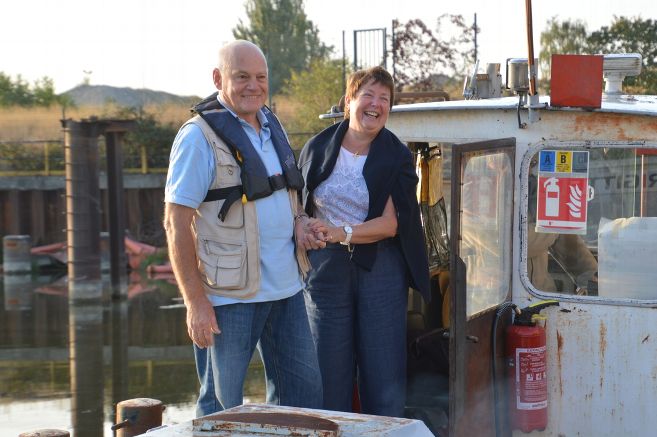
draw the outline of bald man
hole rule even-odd
[[[244,378],[255,347],[260,352],[265,368],[268,403],[313,408],[322,407],[321,377],[302,295],[302,275],[307,267],[304,250],[322,246],[310,229],[308,219],[299,208],[297,192],[304,186],[283,126],[265,105],[268,95],[268,72],[266,60],[260,48],[251,42],[240,40],[229,43],[220,49],[218,66],[213,70],[213,82],[218,91],[194,107],[195,116],[182,126],[173,142],[165,191],[165,225],[171,262],[187,311],[186,321],[189,335],[194,344],[196,364],[201,386],[196,415],[201,416],[242,404]]]

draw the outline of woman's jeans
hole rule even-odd
[[[357,378],[362,412],[368,414],[403,417],[406,392],[406,318],[408,285],[405,262],[398,246],[392,239],[379,243],[376,261],[371,271],[364,270],[350,260],[350,255],[345,246],[333,244],[324,249],[310,251],[309,256],[313,267],[307,279],[307,286],[304,294],[311,330],[317,346],[323,385],[324,409],[351,412],[354,378]]]
[[[206,349],[194,348],[197,370],[201,386],[200,394],[197,404],[197,417],[243,404],[243,384],[250,361],[257,345],[264,364],[267,393],[267,403],[271,404],[312,408],[322,408],[321,378],[315,349],[310,332],[304,305],[303,294],[299,292],[289,298],[268,302],[224,305],[214,307],[221,334],[214,335],[214,345]]]

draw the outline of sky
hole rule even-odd
[[[30,83],[45,76],[52,78],[57,93],[65,92],[86,80],[93,85],[108,85],[120,87],[145,88],[181,95],[205,96],[214,91],[211,76],[219,46],[233,39],[232,30],[241,21],[248,24],[243,0],[6,0],[0,7],[0,71],[14,78],[19,74]],[[471,23],[476,12],[479,29],[478,48],[482,67],[488,62],[503,62],[508,58],[527,57],[527,44],[525,14],[525,0],[462,0],[458,1],[400,0],[305,0],[306,17],[318,26],[321,41],[336,48],[335,57],[342,57],[342,35],[345,31],[346,56],[352,57],[353,30],[387,27],[389,33],[394,17],[403,22],[418,17],[431,27],[442,13],[461,14]],[[532,0],[535,55],[539,52],[539,35],[551,17],[583,20],[591,31],[610,24],[615,16],[640,17],[644,19],[657,19],[657,1],[652,0]]]

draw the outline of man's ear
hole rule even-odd
[[[213,80],[214,84],[218,91],[222,89],[222,80],[221,71],[217,68],[216,67],[213,71]]]

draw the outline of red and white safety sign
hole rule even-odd
[[[540,153],[537,193],[536,226],[536,232],[586,234],[587,208],[589,197],[588,174],[588,152],[580,152],[545,150]]]

